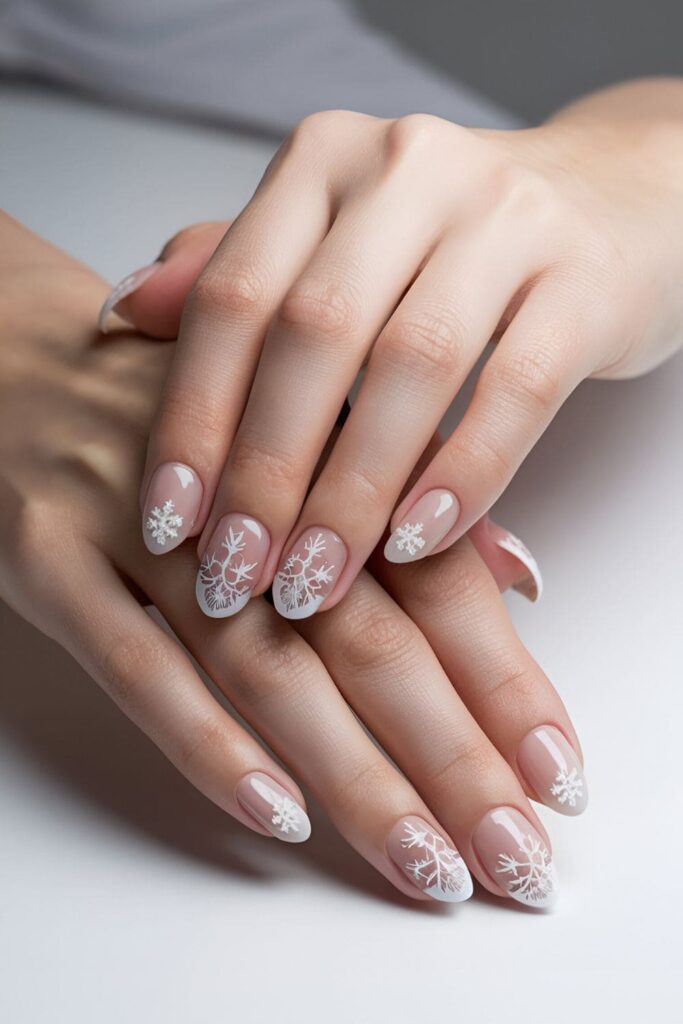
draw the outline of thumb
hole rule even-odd
[[[113,313],[149,336],[164,339],[171,339],[177,336],[183,306],[193,285],[230,226],[231,221],[199,223],[183,229],[168,241],[155,262],[128,275],[113,289],[101,309],[98,322],[100,331],[107,333]]]

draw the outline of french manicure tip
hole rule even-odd
[[[116,311],[116,305],[143,285],[161,266],[161,261],[157,261],[135,271],[125,277],[114,286],[101,308],[98,317],[98,329],[101,334],[108,334],[107,322],[112,312]]]
[[[496,543],[498,547],[512,555],[523,564],[527,571],[526,575],[520,580],[513,584],[513,589],[533,603],[539,603],[543,593],[543,578],[537,561],[523,542],[516,536],[508,532],[507,536],[497,539]]]

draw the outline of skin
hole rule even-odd
[[[121,312],[157,335],[174,336],[185,297],[178,344],[149,440],[142,494],[156,466],[176,460],[196,470],[205,492],[195,528],[200,558],[220,516],[237,510],[264,523],[273,543],[255,593],[268,588],[289,545],[307,528],[327,526],[345,541],[349,560],[322,608],[332,609],[348,590],[390,521],[395,529],[417,499],[433,488],[447,488],[459,499],[460,516],[433,554],[455,542],[490,508],[565,399],[583,378],[621,379],[644,373],[672,354],[683,335],[683,83],[664,78],[615,87],[573,104],[540,127],[523,131],[476,131],[421,114],[388,121],[343,111],[323,112],[303,120],[281,147],[247,206],[218,243],[214,229],[199,228],[190,245],[170,245],[158,274],[121,305]],[[491,339],[496,341],[460,424],[406,491],[406,485],[439,421]],[[313,473],[342,403],[364,361],[368,365],[354,408],[313,487]]]
[[[390,829],[403,816],[417,813],[454,840],[478,880],[493,893],[504,895],[479,864],[469,840],[484,812],[501,804],[519,808],[545,837],[517,771],[516,750],[523,736],[542,723],[556,723],[578,751],[578,742],[560,698],[513,631],[493,575],[468,537],[450,549],[444,559],[410,566],[410,595],[395,567],[382,565],[381,582],[361,571],[344,605],[295,629],[259,598],[232,620],[208,620],[191,596],[196,557],[187,543],[160,561],[146,551],[139,534],[134,484],[142,469],[145,442],[174,346],[154,343],[132,331],[104,340],[93,329],[107,287],[96,275],[3,215],[0,224],[0,412],[0,597],[69,652],[203,794],[254,831],[264,831],[237,802],[234,789],[246,773],[257,770],[274,777],[304,806],[303,797],[289,770],[309,788],[343,836],[398,889],[415,899],[424,898],[389,861],[383,844]],[[287,767],[282,768],[210,693],[188,657],[188,651],[233,706]],[[143,610],[150,602],[158,608],[181,642],[158,627]],[[398,771],[360,727],[353,710],[394,760]],[[509,561],[492,566],[502,586],[512,578]],[[486,553],[485,525],[477,542]]]

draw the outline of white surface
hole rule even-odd
[[[543,567],[547,592],[537,608],[512,595],[508,603],[524,638],[563,694],[583,736],[592,799],[586,817],[571,821],[545,812],[565,893],[557,911],[544,917],[480,895],[459,908],[423,908],[401,898],[338,838],[314,807],[312,841],[300,848],[262,840],[234,824],[190,788],[63,654],[4,609],[0,615],[2,680],[0,688],[0,1019],[8,1024],[220,1021],[432,1022],[629,1021],[680,1019],[683,825],[680,790],[683,701],[683,633],[681,610],[683,474],[683,360],[679,358],[642,381],[582,386],[527,462],[496,515],[526,540]],[[186,222],[231,214],[247,199],[270,152],[266,145],[3,87],[0,93],[0,189],[7,210],[115,279],[153,257],[163,239]]]

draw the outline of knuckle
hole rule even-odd
[[[378,354],[396,364],[416,374],[439,380],[456,375],[461,362],[461,352],[466,331],[452,312],[423,310],[420,314],[405,318],[398,318],[394,324],[389,324],[377,345]]]
[[[358,304],[352,295],[349,286],[341,287],[330,281],[308,281],[297,284],[286,296],[279,311],[278,322],[285,328],[298,330],[314,337],[319,336],[325,339],[337,339],[353,335],[359,323],[359,313]]]
[[[416,563],[410,583],[411,600],[418,606],[435,610],[440,608],[457,609],[470,608],[477,605],[490,590],[491,584],[490,576],[470,545],[459,541],[441,554],[422,563]]]
[[[348,769],[342,780],[331,787],[329,794],[329,803],[334,809],[337,816],[349,820],[356,820],[361,811],[369,793],[380,794],[388,792],[395,783],[395,774],[389,763],[378,754],[376,759],[363,761]]]
[[[414,634],[405,616],[398,611],[394,612],[379,608],[370,608],[365,601],[347,612],[345,619],[345,641],[343,647],[345,660],[352,669],[366,671],[375,667],[382,667],[404,660],[411,651],[414,640]]]
[[[225,411],[204,400],[200,400],[195,392],[179,382],[169,383],[162,404],[154,431],[157,438],[169,440],[170,447],[176,447],[174,442],[177,437],[182,447],[186,447],[188,438],[193,438],[193,443],[198,443],[206,450],[210,450],[223,443],[226,436],[226,420]]]
[[[524,708],[528,714],[533,714],[533,709],[538,699],[538,686],[531,673],[516,661],[510,660],[506,665],[498,664],[498,673],[488,688],[481,694],[482,698],[491,708],[500,710]]]
[[[348,499],[342,496],[354,495],[350,511],[355,523],[362,521],[367,517],[386,519],[388,509],[392,502],[393,496],[386,481],[377,475],[375,471],[365,468],[362,464],[340,468],[334,468],[326,472],[320,483],[325,486],[325,491],[333,506],[341,510],[349,504]],[[336,495],[339,503],[334,500]]]
[[[557,404],[561,396],[561,378],[553,358],[542,350],[534,352],[523,353],[500,360],[491,359],[481,376],[482,385],[491,388],[495,394],[501,395],[535,411],[545,412]]]
[[[429,773],[428,782],[430,788],[451,793],[461,787],[464,779],[468,784],[475,784],[479,781],[495,778],[498,755],[490,745],[474,739],[461,741],[457,751]]]
[[[289,628],[286,623],[272,621],[267,624],[261,622],[259,628],[249,630],[239,645],[233,645],[230,654],[230,663],[224,670],[230,695],[236,706],[246,709],[262,708],[270,703],[292,705],[299,702],[308,690],[311,665],[308,649],[300,637]]]
[[[320,147],[325,145],[332,141],[337,142],[341,132],[345,132],[349,128],[357,127],[361,122],[370,120],[366,115],[362,115],[357,112],[341,109],[329,109],[314,112],[302,118],[290,133],[289,142],[291,149],[303,148],[304,150],[318,152]]]
[[[445,125],[441,119],[433,115],[417,113],[402,116],[390,122],[387,127],[386,134],[386,153],[390,161],[397,157],[421,153],[428,151],[443,137]]]
[[[263,440],[237,435],[230,453],[228,466],[231,476],[240,475],[259,480],[269,493],[273,490],[282,495],[283,488],[290,491],[298,490],[305,486],[306,476],[300,460],[295,454],[277,449]]]
[[[196,766],[217,761],[217,756],[224,752],[229,745],[225,728],[218,722],[214,716],[207,716],[194,723],[190,731],[181,733],[181,737],[174,753],[173,759],[180,771],[190,778]]]
[[[99,666],[99,677],[105,690],[120,708],[131,717],[135,718],[142,703],[145,690],[145,682],[152,677],[171,680],[175,674],[174,659],[165,641],[161,638],[152,640],[146,635],[118,637],[104,649]]]
[[[221,267],[220,270],[207,268],[194,285],[188,301],[188,308],[200,314],[209,310],[224,317],[254,320],[263,319],[268,315],[270,304],[270,288],[262,273],[254,269]]]
[[[515,458],[503,433],[493,422],[475,423],[468,427],[463,427],[457,430],[453,438],[443,450],[448,461],[449,471],[455,473],[465,473],[475,479],[479,479],[482,483],[494,481],[498,483],[509,479],[515,467]]]

